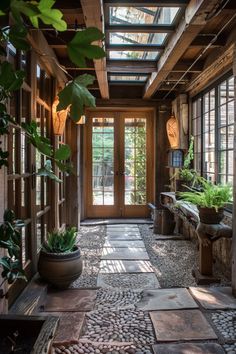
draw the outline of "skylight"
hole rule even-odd
[[[154,52],[138,51],[110,51],[109,54],[109,58],[112,59],[116,59],[135,60],[156,60],[159,53],[158,51]]]
[[[133,45],[142,44],[154,44],[159,45],[163,44],[167,34],[165,33],[110,33],[110,44],[135,44]]]
[[[146,75],[141,75],[135,74],[137,75],[110,75],[110,81],[126,81],[145,82],[147,80],[148,76]]]
[[[110,7],[110,11],[109,16],[110,20],[110,24],[128,25],[141,24],[151,24],[170,25],[173,23],[176,16],[180,8],[178,7]]]

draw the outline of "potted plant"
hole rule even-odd
[[[226,204],[232,203],[232,186],[227,184],[225,185],[218,184],[214,184],[201,177],[198,179],[202,186],[200,191],[197,191],[190,188],[188,192],[179,192],[181,199],[196,205],[199,211],[199,217],[201,222],[207,224],[217,224],[223,219],[224,215],[223,211]]]
[[[38,264],[38,269],[40,276],[51,284],[58,288],[62,289],[66,288],[81,275],[82,271],[82,259],[81,254],[79,248],[76,244],[77,229],[73,227],[64,231],[54,231],[48,234],[47,240],[43,244],[40,252]]]

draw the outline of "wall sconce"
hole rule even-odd
[[[86,122],[86,116],[84,115],[82,115],[79,120],[79,121],[76,122],[76,124],[80,125],[81,124],[85,124]]]
[[[183,165],[184,155],[184,151],[181,149],[172,149],[168,150],[168,167],[181,168]]]
[[[57,106],[59,103],[59,99],[60,98],[56,97],[52,105],[52,113],[53,125],[53,129],[54,135],[58,135],[59,136],[63,135],[65,127],[66,119],[67,119],[68,109],[57,111]]]

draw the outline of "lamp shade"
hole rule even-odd
[[[174,115],[173,114],[167,122],[166,125],[167,134],[171,149],[175,149],[179,147],[179,126],[178,121]]]
[[[76,124],[79,124],[77,125],[81,124],[85,124],[86,122],[86,116],[84,115],[82,115],[79,120],[79,121],[76,122]]]
[[[56,97],[52,105],[52,113],[53,125],[53,129],[54,135],[59,135],[59,136],[63,135],[65,127],[66,119],[67,119],[68,109],[57,111],[57,105],[59,104],[59,100],[58,97]]]

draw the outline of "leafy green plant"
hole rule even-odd
[[[0,226],[0,247],[6,250],[8,254],[0,259],[0,265],[3,270],[1,274],[3,279],[3,281],[0,285],[1,286],[6,280],[10,285],[15,279],[20,278],[26,280],[25,274],[22,268],[20,260],[19,261],[20,255],[20,247],[21,237],[20,230],[24,225],[23,221],[15,219],[15,213],[11,210],[7,209],[4,213],[3,223]]]
[[[218,209],[223,207],[227,204],[232,203],[232,186],[227,184],[228,185],[224,185],[218,184],[216,185],[205,179],[201,177],[199,180],[203,189],[200,191],[191,190],[187,192],[179,192],[178,194],[181,198],[181,199],[196,205],[199,207],[212,208]]]
[[[67,253],[71,252],[75,250],[77,231],[75,227],[71,228],[61,232],[57,231],[53,231],[52,233],[48,233],[48,236],[46,242],[42,245],[42,250],[49,253]]]

